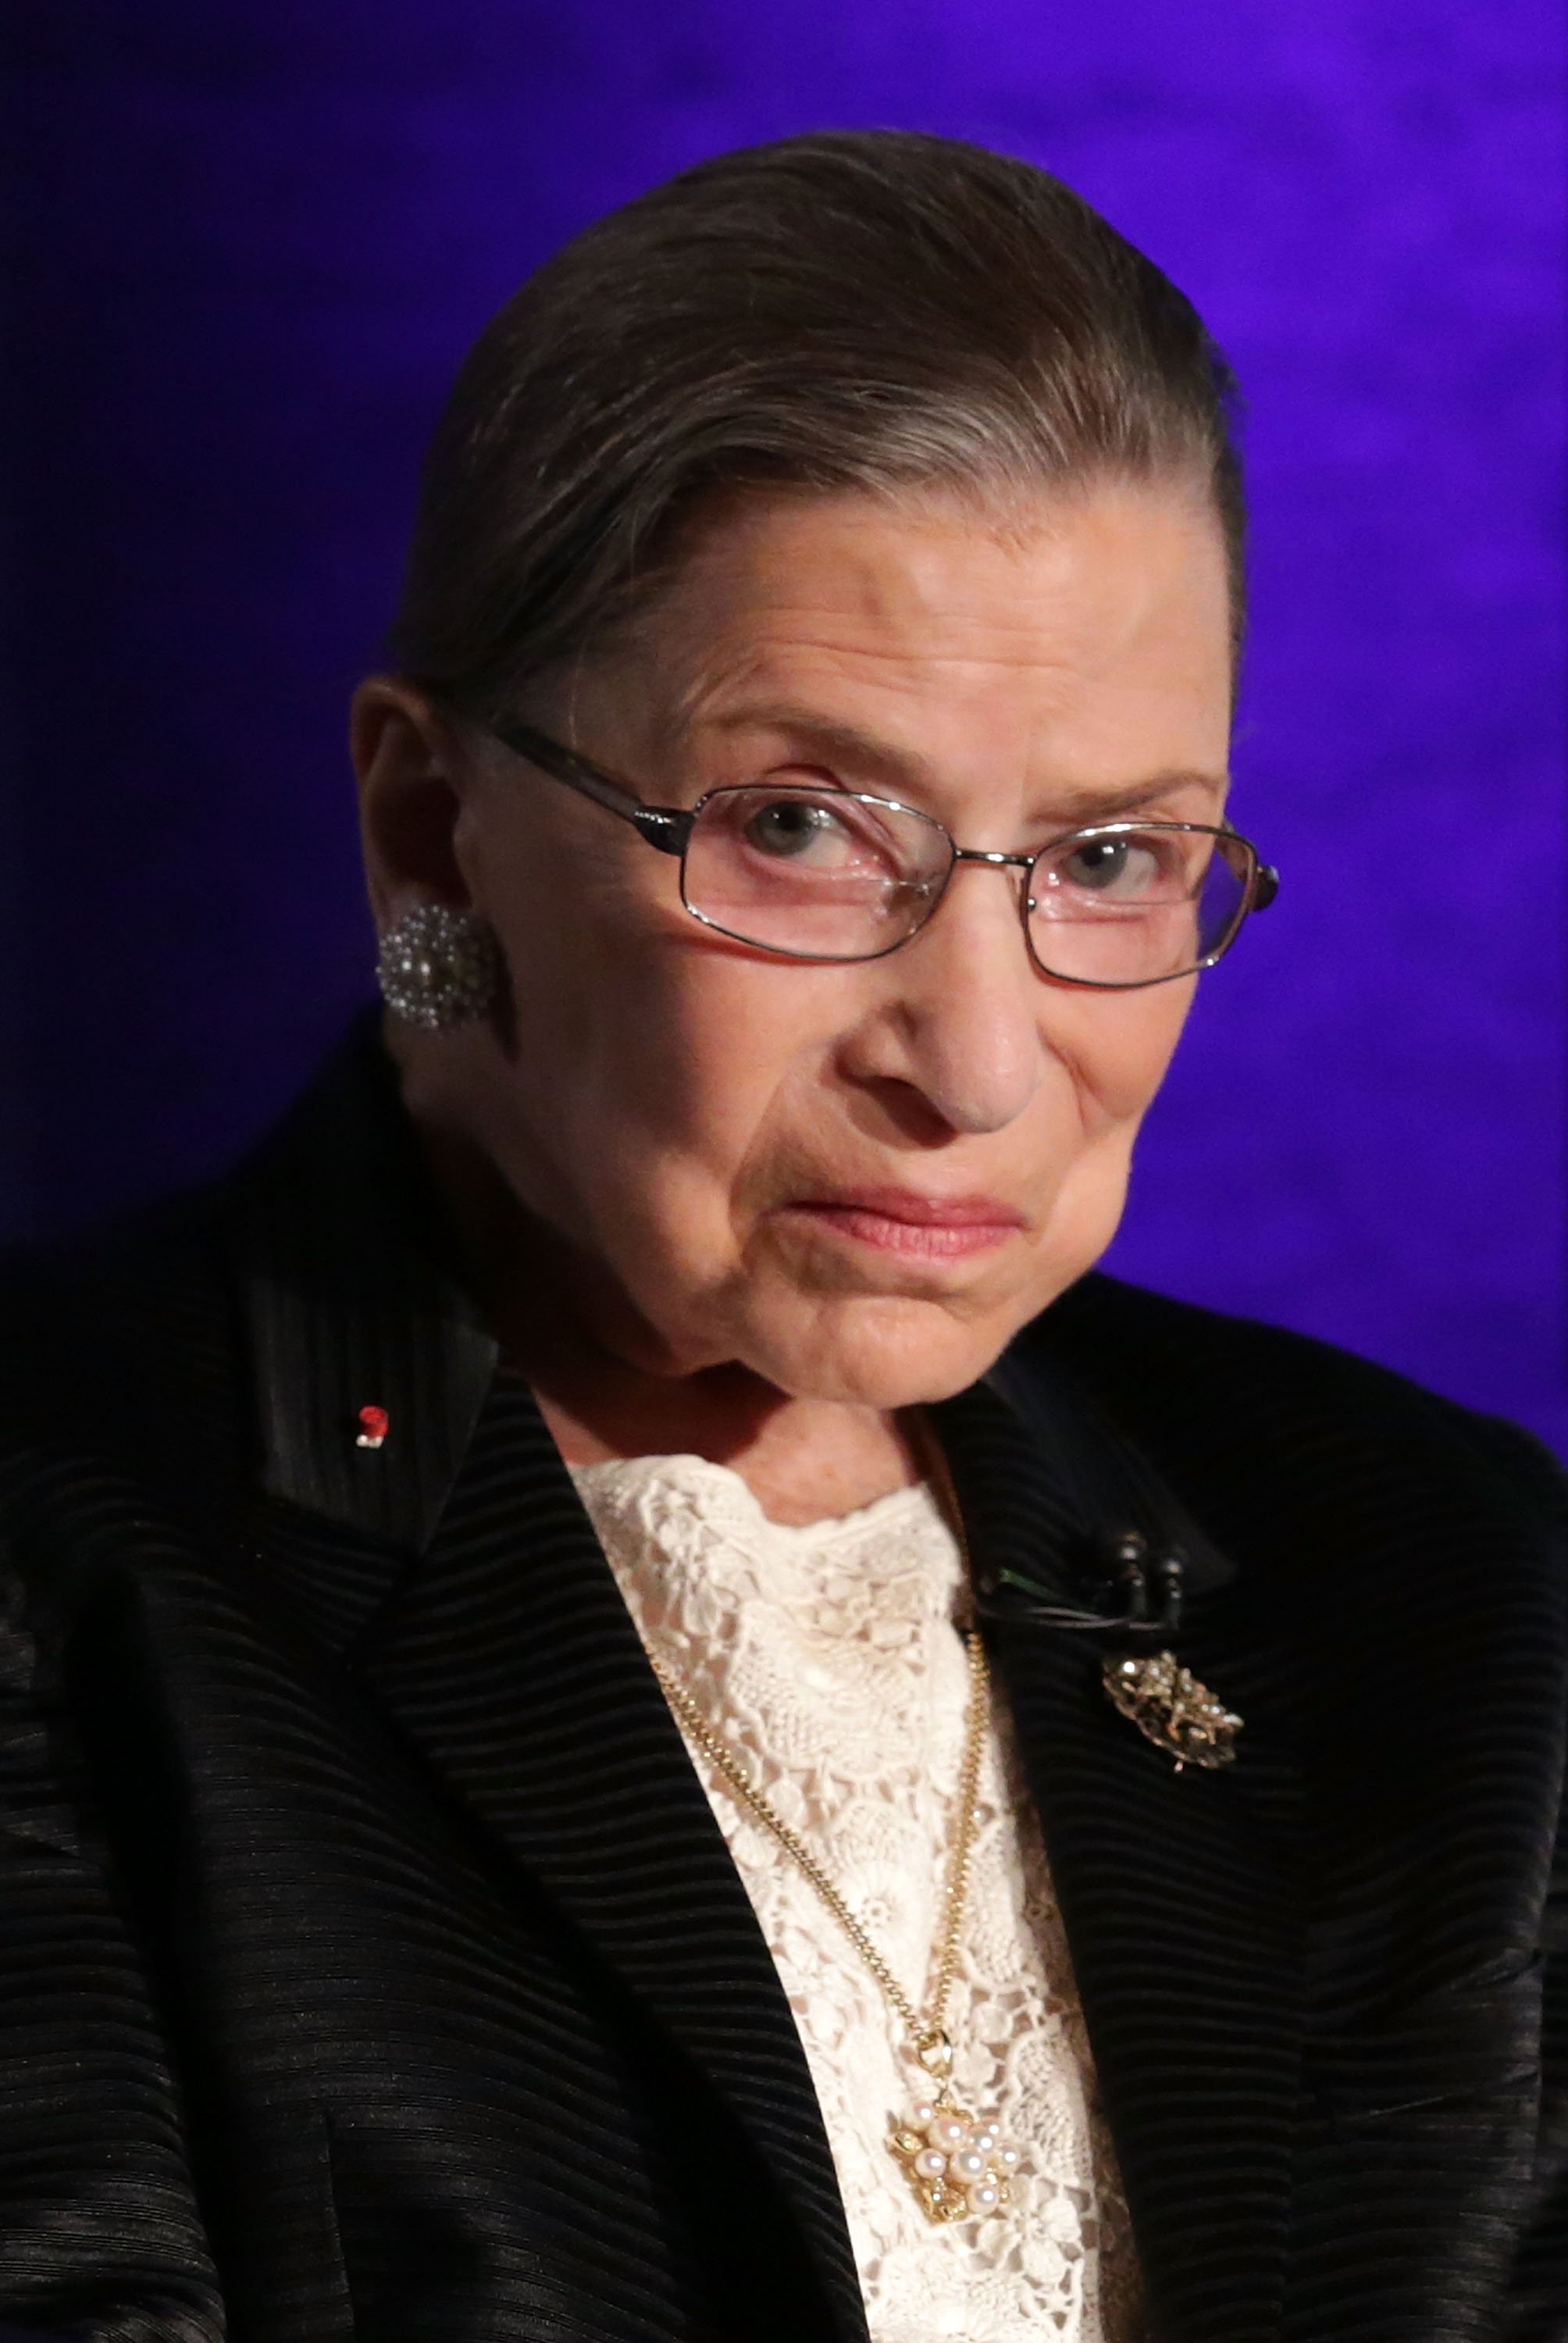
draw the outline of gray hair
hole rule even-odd
[[[955,140],[904,132],[860,131],[799,136],[720,156],[680,174],[580,232],[526,282],[484,330],[462,368],[427,458],[406,583],[387,648],[405,674],[473,715],[500,715],[534,679],[600,645],[655,596],[687,526],[718,493],[755,486],[896,495],[921,486],[1006,492],[1110,478],[1191,477],[1211,501],[1227,545],[1235,638],[1242,621],[1244,518],[1231,373],[1187,297],[1076,194],[1034,166]]]

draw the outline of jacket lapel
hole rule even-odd
[[[1539,2079],[1543,1906],[1563,1767],[1567,1586],[1509,1548],[1496,1487],[1475,1518],[1407,1484],[1398,1517],[1345,1517],[1339,1476],[1292,1485],[1280,1473],[1251,1515],[1251,1568],[1231,1574],[1143,1453],[1121,1442],[1059,1365],[1032,1359],[1021,1384],[1016,1364],[937,1411],[982,1593],[1010,1572],[1070,1597],[1082,1587],[1075,1558],[1127,1523],[1182,1546],[1201,1562],[1178,1655],[1246,1721],[1230,1768],[1181,1774],[1109,1704],[1100,1675],[1104,1638],[995,1606],[990,1632],[1040,1815],[1161,2343],[1253,2343],[1419,2334],[1435,2343],[1487,2343],[1499,2332],[1518,2221],[1530,2195]],[[1475,1600],[1480,1554],[1513,1590],[1493,1614]]]
[[[424,1182],[391,1069],[368,1024],[350,1040],[239,1182],[231,1238],[250,1331],[264,1493],[369,1536],[417,1550],[427,1542],[459,1470],[498,1363],[498,1346],[434,1250],[438,1219]],[[360,1410],[381,1409],[388,1429],[381,1449],[359,1445]]]
[[[696,2073],[729,2105],[797,2217],[816,2263],[833,2335],[864,2343],[864,2314],[830,2153],[792,2016],[749,1900],[584,1510],[527,1388],[505,1373],[496,1383],[447,1509],[422,1563],[367,1632],[356,1664],[402,1730],[510,1857],[520,1863],[689,2056]]]
[[[1276,1660],[1210,1557],[1210,1594],[1194,1604],[1181,1654],[1246,1722],[1235,1765],[1221,1772],[1181,1771],[1110,1706],[1100,1677],[1106,1636],[996,1616],[987,1629],[1040,1813],[1161,2343],[1274,2343],[1279,2335],[1302,2008],[1302,1927],[1292,1863],[1295,1772],[1286,1735],[1273,1723]],[[1118,1522],[1116,1467],[1101,1467],[1092,1498],[1100,1519],[1086,1518],[1084,1493],[1000,1390],[980,1385],[936,1411],[982,1595],[1007,1572],[1071,1593],[1085,1534],[1135,1525],[1149,1533],[1160,1492],[1147,1467],[1127,1459]]]

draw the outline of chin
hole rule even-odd
[[[807,1322],[759,1327],[743,1353],[748,1366],[792,1397],[815,1399],[888,1413],[948,1398],[972,1383],[990,1368],[1020,1325],[1044,1303],[1035,1303],[1015,1314],[991,1313],[968,1322],[938,1304],[900,1297],[868,1297],[816,1307]]]

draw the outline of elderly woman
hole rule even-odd
[[[1544,2338],[1568,2335],[1567,1942],[1553,1869],[1568,1674],[1561,1487],[1532,1443],[1344,1354],[1090,1275],[1118,1222],[1133,1143],[1203,971],[1276,886],[1226,806],[1242,519],[1223,365],[1183,297],[1065,187],[1019,163],[930,137],[858,134],[788,141],[691,170],[577,238],[482,336],[436,440],[390,664],[358,691],[352,728],[387,1020],[360,1028],[278,1138],[232,1181],[79,1256],[14,1273],[5,1309],[0,2315],[28,2334],[203,2343],[964,2343]]]

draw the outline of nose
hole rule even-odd
[[[864,1079],[896,1081],[915,1091],[946,1127],[958,1133],[979,1134],[1002,1130],[1024,1112],[1047,1078],[1050,1059],[1042,1021],[1050,989],[1033,969],[1021,930],[1020,893],[1026,873],[967,862],[956,866],[942,900],[925,928],[906,947],[874,966],[885,988],[878,1014],[859,1035],[850,1070]]]

